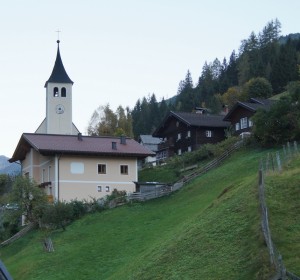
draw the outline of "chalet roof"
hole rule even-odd
[[[142,143],[145,144],[157,145],[162,141],[161,139],[157,137],[153,137],[152,135],[140,135],[140,137],[139,137]]]
[[[157,152],[158,150],[158,144],[162,142],[162,139],[155,137],[154,137],[151,135],[140,135],[139,140],[139,141],[142,145],[146,147],[150,150],[154,152]]]
[[[49,79],[46,81],[45,86],[46,87],[49,82],[54,83],[69,83],[73,84],[73,82],[69,77],[65,69],[61,59],[59,45],[60,41],[58,39],[57,41],[58,45],[57,50],[57,54],[54,66],[51,74]]]
[[[224,118],[224,121],[230,121],[231,116],[234,111],[239,107],[242,107],[254,113],[259,109],[263,109],[268,111],[271,107],[276,101],[268,99],[252,98],[251,98],[249,102],[246,102],[238,101],[227,114]]]
[[[188,126],[199,127],[217,127],[224,128],[229,127],[230,123],[223,120],[223,116],[217,115],[203,114],[197,113],[181,112],[177,112],[171,111],[165,118],[158,128],[157,128],[153,134],[153,136],[159,136],[162,130],[163,130],[167,123],[171,118],[175,118],[180,121],[184,123]]]
[[[125,144],[121,144],[120,138],[116,137],[105,137],[74,135],[39,134],[31,133],[24,133],[21,137],[12,158],[8,161],[13,162],[25,159],[26,155],[31,147],[43,155],[71,155],[94,156],[136,157],[141,158],[155,154],[131,138],[125,138]]]

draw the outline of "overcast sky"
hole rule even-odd
[[[1,134],[0,155],[11,157],[23,132],[34,132],[45,117],[46,111],[46,98],[44,85],[50,76],[54,65],[57,48],[57,30],[62,30],[59,34],[61,56],[68,75],[74,81],[73,90],[73,122],[84,135],[92,112],[99,106],[109,104],[114,111],[118,105],[128,106],[132,109],[139,98],[155,93],[158,100],[170,98],[176,94],[179,82],[184,78],[189,68],[195,83],[200,75],[204,62],[211,62],[216,58],[228,58],[233,50],[238,51],[241,40],[247,39],[253,30],[257,35],[269,21],[278,18],[282,25],[282,35],[300,32],[300,0],[254,0],[250,1],[230,0],[225,1],[179,0],[111,0],[107,1],[97,0],[16,0],[8,1],[0,0],[1,8],[0,22],[2,42],[0,46],[0,127]]]

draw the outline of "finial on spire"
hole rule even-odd
[[[60,42],[59,37],[59,33],[62,32],[58,29],[58,30],[54,32],[57,32],[57,40],[58,38],[57,43],[59,43]]]

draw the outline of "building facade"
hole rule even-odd
[[[110,194],[115,189],[130,192],[135,192],[134,182],[138,181],[138,160],[155,154],[132,139],[124,136],[120,137],[103,137],[83,136],[72,122],[72,90],[73,82],[69,77],[66,72],[61,59],[58,40],[58,44],[56,61],[50,78],[45,82],[46,94],[46,117],[38,128],[35,133],[23,133],[14,152],[10,162],[20,161],[23,175],[33,179],[40,187],[44,189],[50,201],[62,201],[98,199]]]
[[[158,151],[156,155],[158,161],[162,161],[167,158],[187,152],[191,152],[199,149],[201,145],[210,143],[213,144],[217,143],[225,139],[225,130],[229,127],[230,123],[222,120],[224,116],[204,114],[197,113],[177,112],[171,111],[152,135],[164,139],[158,146]]]

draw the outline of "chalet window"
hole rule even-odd
[[[97,186],[97,190],[98,192],[102,192],[102,186]]]
[[[191,130],[187,131],[187,138],[191,137],[191,131],[189,131]]]
[[[179,127],[179,122],[177,120],[176,124],[176,127]]]
[[[249,127],[252,127],[253,125],[253,124],[252,120],[249,120]]]
[[[181,149],[178,149],[178,155],[181,155],[182,154]]]
[[[192,147],[190,146],[188,146],[188,152],[191,152],[192,151]]]
[[[235,124],[235,129],[236,131],[240,130],[240,124],[238,123]]]
[[[59,91],[57,87],[54,87],[53,91],[53,95],[54,97],[58,97],[59,95]]]
[[[241,126],[241,129],[247,128],[247,117],[243,117],[245,118],[241,118],[240,122]]]
[[[98,164],[98,174],[106,174],[106,164]]]
[[[120,171],[122,175],[128,175],[128,165],[121,165],[120,167]]]
[[[106,192],[109,192],[110,191],[110,187],[108,186],[106,186],[105,189]]]
[[[206,137],[211,138],[212,136],[212,131],[210,130],[206,130]]]
[[[181,133],[178,133],[177,138],[177,140],[180,140],[181,138]]]
[[[64,86],[61,90],[61,97],[66,97],[66,89]]]

